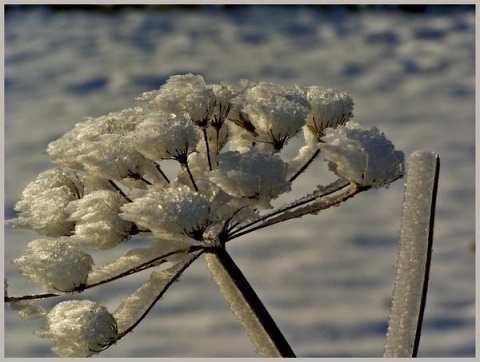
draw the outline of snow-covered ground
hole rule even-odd
[[[96,12],[69,11],[53,12],[36,8],[29,11],[15,10],[5,14],[5,218],[14,217],[13,205],[26,185],[40,172],[52,166],[44,151],[49,144],[87,116],[97,116],[136,105],[133,99],[144,91],[158,88],[170,75],[191,72],[202,74],[208,84],[223,81],[234,83],[242,78],[290,85],[323,85],[349,91],[355,101],[355,120],[367,127],[377,126],[406,156],[415,150],[436,151],[442,158],[430,286],[419,357],[471,357],[475,355],[475,256],[471,249],[475,236],[475,11],[455,8],[413,14],[373,9],[355,12],[335,7],[328,9],[300,6],[250,6],[227,9],[208,7],[193,10]],[[299,357],[378,357],[382,355],[394,275],[404,185],[400,179],[388,188],[362,194],[338,208],[273,227],[234,241],[227,246]],[[193,265],[132,334],[99,356],[104,357],[255,357],[255,352],[200,260]],[[17,313],[5,308],[5,357],[51,357],[50,342],[31,335],[41,324],[22,320]],[[37,237],[33,232],[5,228],[5,272],[12,295],[31,291],[8,261],[21,255],[27,243]],[[92,298],[114,310],[121,298],[149,275],[143,274],[115,284],[100,293],[89,292],[79,298]],[[323,169],[303,175],[292,194],[300,196],[328,177]]]

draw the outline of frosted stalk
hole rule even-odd
[[[144,285],[137,289],[134,293],[123,300],[113,315],[117,323],[118,330],[122,331],[132,326],[148,311],[158,298],[161,293],[164,292],[173,279],[177,278],[184,267],[184,265],[192,261],[193,256],[187,255],[182,255],[176,264],[170,268],[159,272],[152,272],[149,280]]]
[[[415,357],[418,345],[425,304],[433,233],[433,225],[439,166],[439,158],[433,153],[416,151],[410,155],[407,161],[407,176],[400,233],[400,242],[397,263],[397,271],[387,334],[384,357]]]
[[[235,315],[244,328],[247,334],[259,353],[265,357],[295,357],[294,353],[257,295],[229,255],[224,248],[217,248],[219,249],[205,254],[205,258],[208,268],[225,299],[229,303],[232,310]]]
[[[112,278],[120,274],[125,273],[142,265],[156,258],[160,258],[157,263],[158,265],[166,262],[168,257],[161,259],[162,256],[172,254],[177,251],[180,253],[187,249],[188,245],[182,241],[174,240],[157,240],[149,247],[131,249],[126,255],[120,257],[114,261],[103,266],[95,269],[88,275],[88,283],[91,284],[97,283],[107,279]]]

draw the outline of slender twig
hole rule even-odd
[[[106,284],[115,280],[128,276],[159,265],[163,263],[167,257],[181,252],[190,253],[203,249],[199,246],[191,246],[186,249],[181,249],[170,252],[154,258],[148,261],[138,265],[123,272],[109,278],[104,279],[94,283],[85,285],[73,289],[68,293],[80,293],[88,289],[96,287],[100,285]],[[62,294],[48,293],[41,294],[18,296],[4,296],[4,302],[12,302],[24,300],[29,300],[44,299],[54,297],[62,296]]]
[[[205,126],[203,129],[203,134],[206,147],[206,151],[208,162],[209,170],[212,171],[212,166],[211,161],[209,148],[209,144],[207,134],[207,129]]]
[[[148,185],[153,185],[153,183],[143,177],[140,177],[140,181],[141,180],[144,182]]]
[[[120,194],[123,197],[129,202],[131,203],[132,201],[120,187],[112,180],[108,180],[108,181]]]
[[[145,318],[153,307],[162,297],[169,288],[182,274],[203,252],[205,250],[201,249],[198,253],[192,255],[191,259],[186,262],[175,274],[168,282],[154,300],[140,317],[139,319],[135,321],[132,325],[119,334],[118,337],[112,344],[115,343],[133,330],[137,326],[139,325],[141,321]]]
[[[157,170],[166,181],[168,183],[170,183],[170,180],[169,179],[163,171],[158,163],[155,163],[155,166]]]
[[[317,149],[315,152],[305,164],[289,179],[289,182],[293,182],[299,175],[303,173],[314,160],[318,155],[320,153],[320,149]]]
[[[191,172],[190,168],[188,164],[188,161],[184,162],[186,163],[182,163],[185,167],[186,169],[192,184],[196,192],[200,191],[199,190],[196,184],[192,173]]]
[[[434,183],[432,193],[432,197],[430,209],[430,214],[428,236],[427,254],[425,262],[425,271],[422,291],[422,295],[418,320],[417,325],[412,357],[417,357],[421,334],[426,303],[428,288],[429,278],[433,246],[433,237],[436,203],[436,199],[438,188],[440,164],[439,156],[436,155]]]
[[[324,209],[337,205],[345,201],[359,193],[367,190],[371,187],[362,187],[357,185],[353,185],[343,193],[332,197],[327,197],[325,196],[318,198],[310,205],[305,206],[292,211],[286,211],[274,218],[265,220],[261,224],[240,232],[238,232],[228,236],[227,241],[234,239],[257,230],[282,222],[309,214],[312,214]]]
[[[238,267],[227,252],[224,247],[219,247],[208,250],[205,256],[208,268],[224,297],[229,304],[233,312],[244,328],[249,337],[259,353],[266,357],[295,357],[294,353],[273,319],[259,298]]]
[[[344,188],[348,186],[350,182],[344,179],[337,179],[337,180],[325,187],[323,193],[319,194],[316,193],[304,198],[284,207],[282,207],[270,213],[263,215],[259,218],[238,227],[233,231],[229,235],[232,239],[236,237],[236,234],[243,230],[251,227],[256,224],[266,221],[268,219],[281,214],[285,212],[317,200],[318,198],[327,196],[339,191]]]

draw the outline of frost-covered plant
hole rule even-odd
[[[317,86],[288,88],[271,83],[242,81],[236,86],[225,84],[206,84],[201,75],[186,74],[173,76],[157,90],[144,93],[137,100],[147,105],[84,120],[59,139],[50,143],[47,151],[57,166],[42,173],[26,187],[15,207],[19,217],[7,221],[8,226],[34,229],[45,238],[29,243],[25,254],[13,262],[27,279],[50,293],[25,296],[6,296],[6,301],[21,310],[25,319],[43,313],[47,323],[39,336],[51,339],[55,344],[54,351],[61,356],[89,356],[108,348],[134,329],[169,288],[191,264],[203,254],[213,277],[260,353],[268,356],[293,354],[254,292],[242,293],[250,287],[226,252],[225,243],[261,228],[338,205],[362,191],[385,186],[404,175],[404,155],[375,128],[368,130],[351,121],[354,101],[347,93]],[[83,299],[60,302],[48,313],[25,301],[78,293],[149,268],[159,267],[144,285],[121,301],[117,310],[111,313],[99,304]],[[274,208],[271,201],[291,190],[292,183],[317,161],[321,163],[320,153],[338,179],[328,185],[319,185],[296,201]],[[93,251],[116,248],[119,243],[130,243],[131,249],[127,254],[105,265],[93,268]],[[283,149],[296,136],[302,141],[293,157],[288,158]],[[178,173],[173,175],[164,166],[167,159],[179,162]],[[134,236],[150,240],[150,246],[140,248],[130,241]]]

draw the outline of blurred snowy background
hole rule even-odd
[[[475,11],[473,6],[431,6],[407,10],[392,6],[370,7],[314,6],[237,6],[90,8],[7,6],[5,17],[5,218],[15,217],[13,206],[24,188],[40,172],[53,166],[44,152],[48,143],[65,133],[86,116],[97,116],[136,105],[133,99],[145,91],[158,88],[170,75],[191,72],[202,74],[208,84],[223,81],[235,83],[241,78],[292,85],[325,85],[350,92],[355,102],[354,119],[366,127],[377,126],[406,156],[415,150],[436,151],[442,158],[430,286],[419,357],[473,357],[475,353],[475,256],[473,250],[475,232]],[[227,246],[299,357],[378,357],[382,355],[394,277],[403,193],[402,179],[388,189],[374,190],[360,195],[340,207],[253,233],[232,242]],[[202,259],[193,265],[133,333],[99,357],[256,357],[255,351],[210,277]],[[42,323],[23,321],[15,311],[5,308],[5,357],[51,357],[50,342],[31,335]],[[5,275],[9,281],[11,295],[33,292],[8,261],[21,255],[27,243],[38,237],[34,232],[5,228]],[[134,290],[149,274],[141,274],[97,292],[92,291],[79,295],[106,304],[113,312],[122,296]],[[291,195],[299,196],[332,177],[320,166],[300,178]],[[99,266],[113,254],[109,251],[96,262]]]

